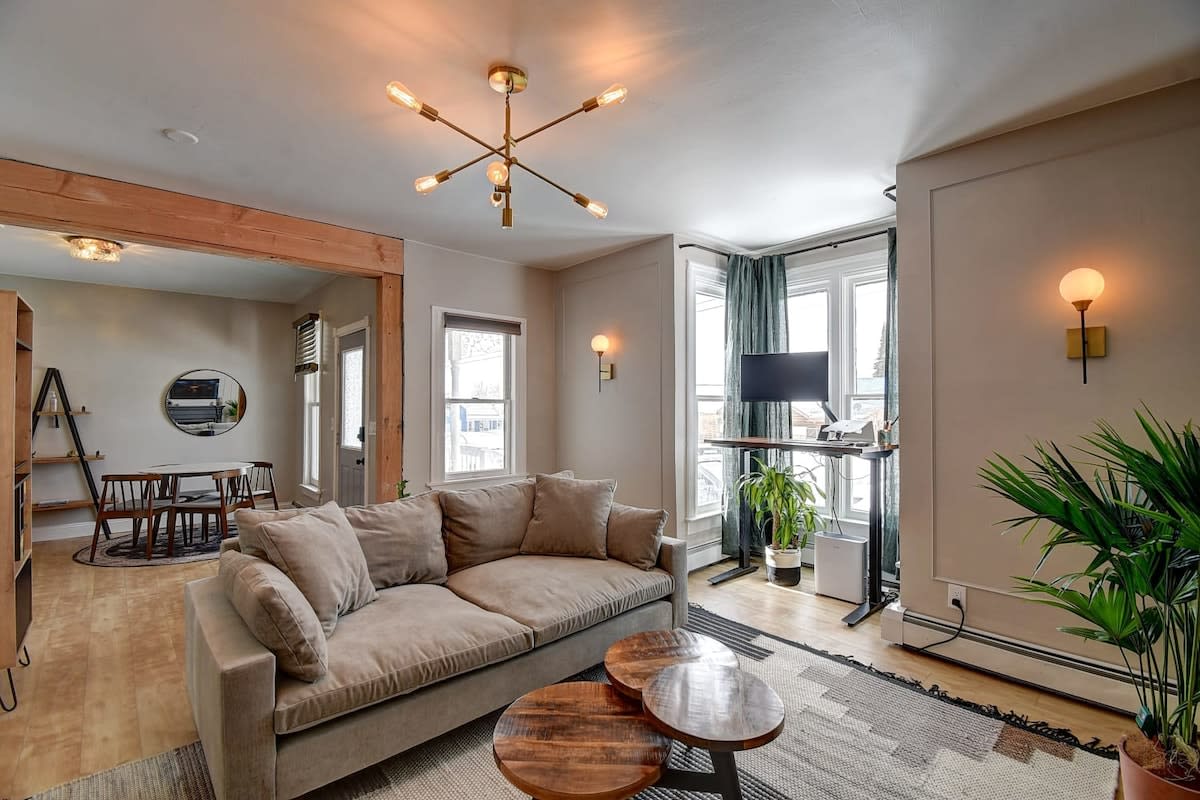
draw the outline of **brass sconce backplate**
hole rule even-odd
[[[1088,359],[1106,357],[1106,326],[1087,326],[1088,353]],[[1066,329],[1066,340],[1067,358],[1072,359],[1082,358],[1081,330],[1077,327]]]

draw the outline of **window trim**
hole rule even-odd
[[[526,358],[527,322],[525,318],[451,307],[433,306],[431,316],[430,451],[430,488],[457,487],[507,481],[526,474],[526,452],[527,424],[525,394],[527,377]],[[447,313],[520,324],[521,335],[509,336],[509,367],[507,376],[512,423],[506,431],[507,464],[503,469],[454,474],[448,478],[445,469],[445,407],[448,399],[445,394],[445,318]]]

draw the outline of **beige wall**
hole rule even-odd
[[[680,290],[685,260],[677,255],[673,236],[669,236],[590,261],[556,274],[558,342],[558,467],[575,471],[582,478],[616,478],[618,500],[627,504],[666,508],[670,513],[669,531],[675,531],[684,481],[676,476],[676,464],[682,466],[683,418],[675,406],[682,401],[676,385],[682,366],[681,337],[676,335],[675,322],[682,319]],[[607,334],[612,346],[604,362],[615,362],[615,379],[597,389],[597,360],[589,345],[593,334]]]
[[[337,469],[337,448],[335,428],[336,401],[335,330],[366,318],[369,322],[369,351],[374,353],[376,301],[376,280],[366,278],[337,277],[298,301],[291,309],[291,321],[314,311],[321,315],[321,362],[323,366],[320,375],[321,429],[320,444],[320,496],[303,489],[297,489],[295,496],[298,504],[315,505],[333,499],[333,478]],[[366,424],[369,434],[368,448],[374,449],[374,429],[375,365],[373,360],[368,366],[368,392]],[[297,413],[294,418],[294,434],[297,444],[292,474],[295,481],[302,479],[301,461],[303,454],[300,445],[303,435],[301,414]],[[303,402],[303,387],[301,381],[293,380],[296,408],[300,409]],[[367,480],[368,498],[373,500],[374,480]]]
[[[555,470],[555,412],[556,406],[553,274],[546,271],[444,249],[409,240],[405,244],[404,309],[405,363],[403,471],[411,492],[424,490],[430,480],[431,368],[432,309],[436,306],[526,319],[526,466],[529,473]]]
[[[152,465],[171,462],[260,459],[274,462],[282,497],[289,497],[294,482],[295,440],[291,429],[293,420],[291,306],[280,304],[0,275],[0,288],[17,290],[35,310],[34,377],[36,390],[47,367],[59,368],[74,409],[86,405],[91,415],[77,418],[82,439],[88,451],[102,450],[107,459],[91,464],[99,485],[100,474],[142,470]],[[243,385],[247,399],[245,417],[234,429],[215,437],[195,437],[177,430],[163,413],[163,392],[180,373],[199,368],[227,371]],[[33,484],[35,498],[86,498],[86,488],[79,468],[69,465],[37,465]],[[90,535],[93,516],[88,509],[37,514],[34,538]],[[55,430],[45,417],[40,423],[33,448],[42,455],[65,454],[72,445],[66,424]]]
[[[908,610],[958,621],[946,604],[946,583],[968,585],[968,627],[1107,660],[1115,655],[1108,647],[1085,644],[1054,630],[1066,616],[1010,595],[1011,575],[1028,575],[1038,559],[1036,540],[1023,545],[1018,534],[1001,535],[995,521],[1011,516],[1016,508],[978,488],[977,469],[994,450],[1013,457],[1029,452],[1032,437],[1071,445],[1101,417],[1132,433],[1134,408],[1143,400],[1164,418],[1181,424],[1200,410],[1200,322],[1194,306],[1200,295],[1200,82],[1194,81],[910,162],[898,167],[900,353],[903,442],[901,517],[902,599]],[[1064,358],[1064,330],[1078,322],[1074,311],[1057,295],[1060,276],[1081,265],[1100,269],[1108,286],[1087,317],[1090,324],[1108,326],[1109,357],[1089,362],[1089,385],[1081,385],[1080,363]]]

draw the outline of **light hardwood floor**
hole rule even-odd
[[[21,706],[12,714],[0,714],[0,798],[20,798],[70,780],[194,741],[196,736],[184,687],[182,584],[216,573],[215,562],[140,568],[93,568],[74,563],[70,555],[86,543],[85,539],[35,544],[35,622],[28,639],[33,666],[14,670]],[[839,623],[847,605],[801,591],[771,586],[758,574],[714,588],[704,579],[720,569],[713,567],[693,574],[688,586],[692,600],[717,613],[783,637],[849,656],[981,703],[994,704],[1074,731],[1082,738],[1097,736],[1108,743],[1135,729],[1127,718],[886,645],[879,637],[878,617],[852,630]]]

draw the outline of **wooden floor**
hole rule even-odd
[[[32,667],[13,670],[21,702],[16,712],[0,715],[0,798],[21,798],[81,776],[195,741],[196,736],[184,687],[182,586],[185,582],[216,573],[215,562],[140,568],[94,568],[72,562],[71,554],[86,542],[74,540],[35,544],[35,622],[28,638]],[[713,588],[703,579],[719,570],[715,567],[695,573],[689,582],[690,598],[712,611],[789,639],[800,641],[939,686],[955,695],[1012,710],[1075,731],[1082,739],[1097,736],[1108,743],[1135,729],[1127,718],[889,646],[879,638],[878,616],[852,630],[839,622],[848,607],[841,602],[767,584],[759,573]]]

